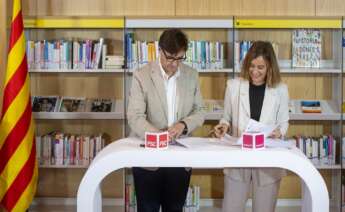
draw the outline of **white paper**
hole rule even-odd
[[[188,148],[196,148],[205,147],[205,145],[209,145],[210,143],[208,142],[211,142],[209,138],[193,137],[186,137],[184,138],[176,139],[176,143],[177,142],[184,146]]]
[[[286,141],[279,139],[274,139],[267,137],[279,126],[275,125],[266,125],[257,121],[250,119],[247,125],[245,132],[260,132],[264,134],[265,138],[265,146],[271,148],[269,147],[275,148],[273,147],[280,148],[291,148],[296,145],[294,143],[292,140]],[[242,145],[242,137],[241,135],[238,139],[237,137],[237,145]],[[234,137],[231,138],[234,139]]]
[[[188,137],[184,138],[181,138],[176,140],[176,142],[177,142],[184,146],[188,148],[196,149],[201,148],[205,149],[206,148],[208,149],[213,147],[226,146],[230,147],[236,145],[236,139],[230,142],[227,140],[215,138],[210,138],[192,137]]]
[[[275,125],[266,125],[257,121],[250,119],[247,125],[245,132],[251,132],[249,131],[255,132],[259,132],[264,133],[265,138],[267,138],[272,132],[272,131],[276,129],[278,127]]]
[[[266,138],[265,142],[265,146],[269,148],[286,148],[290,149],[294,147],[295,145],[296,147],[295,141],[293,140],[288,140],[284,141],[286,140],[276,139]]]

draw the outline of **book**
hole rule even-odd
[[[206,99],[204,102],[204,109],[208,112],[223,112],[224,108],[224,102],[219,100],[210,99]]]
[[[321,30],[317,29],[297,29],[293,31],[292,38],[292,67],[300,67],[319,68],[320,66],[322,45]]]
[[[35,96],[33,97],[32,110],[34,112],[56,112],[57,110],[59,97],[57,96]]]
[[[321,104],[320,101],[308,100],[303,100],[302,102],[301,100],[301,104],[302,112],[305,113],[320,113],[322,112],[321,108]]]
[[[293,100],[290,100],[288,105],[289,111],[289,113],[296,113],[295,105]]]
[[[82,97],[62,97],[59,109],[59,112],[84,112],[85,110],[86,99]]]
[[[99,98],[95,98],[93,99],[88,99],[88,105],[86,111],[89,112],[111,112],[115,110],[115,100],[111,99],[104,98],[106,99]]]

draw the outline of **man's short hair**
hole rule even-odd
[[[163,50],[171,54],[176,54],[182,50],[185,51],[187,51],[188,47],[188,39],[186,35],[180,29],[172,28],[173,29],[168,29],[163,32],[160,37],[159,42],[159,47]]]

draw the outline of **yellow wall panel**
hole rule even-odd
[[[345,1],[343,0],[315,0],[316,4],[316,16],[345,16]]]
[[[215,199],[219,199],[223,198],[224,192],[224,175],[222,169],[217,169],[211,170],[213,169],[201,170],[193,169],[191,180],[191,185],[202,185],[200,188],[200,197],[208,199],[209,198]],[[278,198],[287,199],[297,199],[301,198],[301,182],[299,177],[292,172],[288,172],[287,176],[283,177],[281,182],[279,191]],[[320,171],[322,176],[325,181],[330,194],[332,193],[331,188],[332,179],[330,171]]]
[[[252,16],[311,16],[315,15],[315,4],[314,0],[302,0],[304,1],[296,0],[288,0],[290,1],[282,0],[264,0],[266,1],[258,0],[241,0],[241,15]]]
[[[36,15],[43,16],[84,16],[88,15],[93,16],[124,16],[124,0],[96,0],[98,1],[90,0],[62,0],[58,1],[52,0],[29,0],[27,1],[23,1],[23,10],[25,15],[32,16]]]
[[[175,2],[171,0],[126,0],[124,4],[125,14],[125,15],[130,16],[174,16],[175,14]]]
[[[37,0],[24,0],[26,1],[22,1],[22,5],[23,15],[26,16],[31,16],[36,15],[37,11]]]
[[[37,189],[36,197],[76,197],[79,185],[84,174],[86,169],[39,169],[39,181]],[[102,185],[102,192],[103,198],[112,197],[119,198],[123,197],[123,174],[122,170],[120,170],[112,173],[103,180]]]
[[[228,16],[239,15],[240,13],[240,1],[236,0],[176,0],[176,15],[179,16]]]
[[[123,16],[124,14],[124,1],[126,0],[104,0],[104,15],[111,16]]]

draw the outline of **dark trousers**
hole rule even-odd
[[[137,212],[159,212],[160,205],[162,208],[162,212],[182,212],[186,197],[190,180],[191,170],[186,172],[185,168],[160,168],[155,171],[146,170],[141,168],[132,168],[137,202]]]

